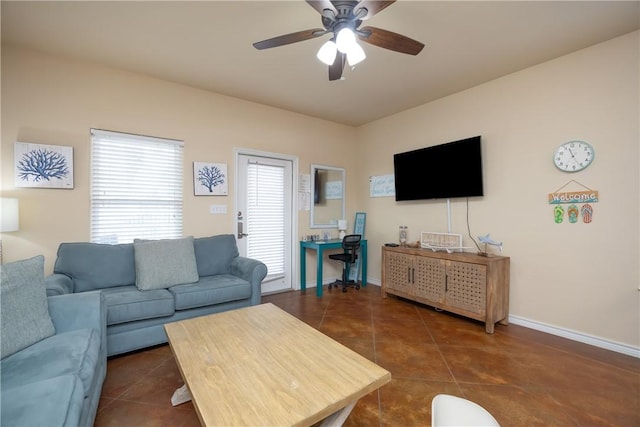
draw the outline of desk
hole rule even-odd
[[[308,249],[317,251],[316,286],[316,293],[319,298],[323,293],[322,284],[323,286],[323,254],[324,250],[333,249],[342,249],[342,239],[332,239],[334,240],[300,241],[300,276],[301,290],[306,290],[306,250]],[[361,242],[359,258],[361,261],[361,270],[362,274],[361,281],[361,286],[366,286],[367,282],[367,240],[362,239]]]

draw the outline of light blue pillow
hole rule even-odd
[[[3,264],[0,268],[1,272],[0,283],[0,358],[4,358],[39,341],[55,334],[55,329],[49,314],[44,277],[44,257],[40,255],[29,259]]]
[[[194,246],[199,275],[206,276],[224,274],[230,274],[232,262],[239,254],[234,234],[224,234],[207,237],[194,238]]]
[[[176,285],[197,282],[199,279],[192,236],[178,239],[146,240],[134,239],[134,252],[136,276],[136,285],[139,290],[146,290],[167,288]]]

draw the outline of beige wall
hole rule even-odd
[[[482,134],[485,175],[485,197],[469,201],[469,225],[473,237],[488,233],[504,244],[504,254],[511,257],[511,314],[516,321],[550,327],[637,349],[640,345],[639,286],[639,137],[638,36],[636,32],[387,118],[356,129],[135,74],[42,55],[33,52],[2,48],[2,195],[21,198],[21,231],[3,235],[5,261],[9,261],[43,253],[50,271],[58,243],[65,241],[86,241],[89,236],[89,131],[91,127],[185,140],[185,234],[207,235],[232,231],[233,149],[237,147],[299,156],[301,173],[308,173],[311,162],[347,168],[347,218],[352,219],[355,211],[367,212],[366,234],[369,241],[369,281],[380,284],[380,245],[397,239],[398,225],[408,225],[411,239],[418,239],[420,231],[447,231],[447,214],[445,201],[396,202],[391,198],[369,198],[369,176],[393,173],[392,153]],[[14,189],[13,184],[13,145],[15,141],[74,146],[75,190]],[[573,179],[600,192],[600,202],[595,204],[592,224],[555,224],[547,196]],[[191,167],[193,161],[227,162],[230,169],[230,196],[225,198],[193,197]],[[585,171],[572,175],[556,171],[551,160],[552,152],[562,141],[582,138],[595,146],[596,162]],[[452,231],[467,235],[467,210],[465,200],[451,201]],[[299,212],[299,235],[317,233],[308,228],[309,212]],[[229,215],[209,215],[210,203],[228,204]]]
[[[20,201],[20,231],[3,235],[4,260],[10,261],[40,254],[45,255],[47,272],[51,272],[58,244],[62,242],[89,240],[89,194],[90,128],[96,128],[185,140],[184,213],[184,235],[203,236],[233,232],[233,190],[235,182],[234,147],[295,156],[299,158],[299,173],[309,174],[311,162],[346,168],[347,194],[355,194],[355,128],[349,127],[136,74],[38,54],[34,52],[2,47],[2,197],[17,197]],[[13,145],[16,141],[44,144],[72,146],[74,150],[74,190],[15,189],[13,177]],[[227,162],[229,170],[229,197],[193,197],[192,161]],[[299,216],[299,236],[319,232],[309,229],[309,211],[300,211]],[[227,204],[228,215],[210,215],[208,206],[215,204]],[[351,218],[355,211],[355,197],[347,201],[347,213]],[[340,275],[339,266],[328,265],[328,277]],[[314,268],[310,264],[310,282]]]
[[[511,257],[510,315],[526,320],[637,347],[640,339],[639,294],[639,97],[639,45],[637,32],[540,65],[367,125],[359,129],[358,209],[367,212],[367,236],[372,248],[398,239],[398,225],[408,225],[411,240],[417,240],[421,231],[447,232],[446,201],[395,202],[392,197],[372,198],[368,197],[368,177],[393,173],[392,154],[482,134],[485,197],[469,200],[469,225],[473,237],[490,233],[495,240],[504,242],[504,255]],[[554,224],[552,207],[546,197],[572,180],[599,191],[600,201],[593,204],[593,223]],[[580,138],[592,144],[596,152],[594,164],[582,172],[572,174],[560,172],[552,164],[552,153],[560,143]],[[467,207],[464,199],[451,200],[452,232],[464,234],[466,246],[474,246],[467,234]],[[380,266],[380,251],[370,250],[370,266]],[[452,179],[456,171],[452,167],[452,177],[430,176],[426,170],[424,180]],[[371,279],[379,281],[380,272],[372,268]],[[578,192],[582,187],[572,183],[565,189]]]

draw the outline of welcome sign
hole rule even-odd
[[[587,191],[561,192],[548,193],[548,200],[550,204],[558,204],[581,203],[593,203],[598,202],[599,196],[597,190],[591,190]]]

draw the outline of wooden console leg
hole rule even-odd
[[[486,333],[491,334],[495,333],[494,332],[494,325],[493,321],[489,322],[488,320],[485,324],[485,327]]]

